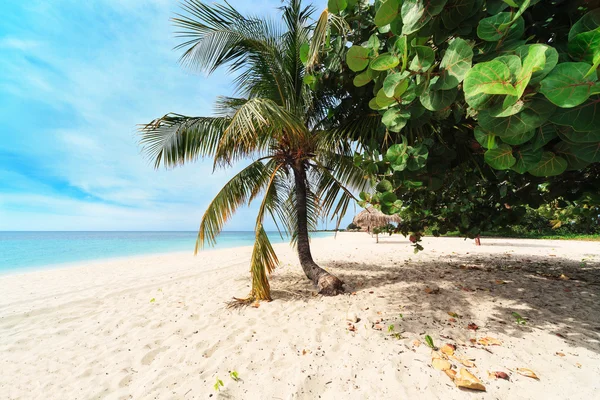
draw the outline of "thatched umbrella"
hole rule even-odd
[[[380,211],[372,207],[369,207],[361,212],[353,218],[353,223],[358,226],[370,233],[372,229],[378,227],[382,227],[390,223],[397,223],[401,222],[401,218],[397,215],[385,215]]]

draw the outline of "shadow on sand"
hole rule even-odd
[[[553,333],[574,347],[581,346],[600,354],[600,263],[560,258],[506,254],[502,255],[471,254],[453,256],[422,262],[400,260],[395,264],[384,266],[353,262],[327,262],[322,265],[343,280],[349,293],[357,291],[370,291],[386,287],[375,294],[385,294],[391,310],[397,310],[404,304],[415,304],[419,306],[414,311],[431,315],[445,315],[446,319],[437,321],[440,327],[447,325],[447,311],[454,311],[468,318],[482,314],[477,311],[478,300],[493,301],[493,310],[486,312],[485,328],[515,337],[522,337],[525,332],[538,329]],[[282,276],[279,280],[278,289],[273,291],[274,298],[285,301],[301,299],[308,302],[321,298],[315,296],[314,289],[308,280]],[[427,285],[440,287],[440,295],[427,295],[422,291]],[[527,321],[526,325],[517,325],[512,314],[517,310]],[[417,320],[410,328],[417,332],[424,330]],[[407,320],[402,320],[403,326],[407,326]]]

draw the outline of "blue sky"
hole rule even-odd
[[[140,153],[135,130],[137,124],[147,122],[170,111],[190,115],[211,115],[214,97],[231,93],[231,78],[220,71],[208,77],[182,69],[178,63],[178,53],[172,50],[178,42],[169,19],[179,9],[178,0],[9,0],[3,3],[3,20],[0,29],[0,230],[195,230],[206,206],[224,182],[235,171],[218,171],[213,174],[211,161],[201,162],[173,170],[156,171]],[[256,14],[275,13],[280,0],[232,0],[231,4],[242,11]],[[231,230],[253,229],[255,206],[241,211],[226,229]],[[314,1],[319,9],[324,8],[326,0]]]

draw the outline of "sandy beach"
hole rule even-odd
[[[481,247],[459,238],[424,238],[425,251],[415,255],[409,242],[401,236],[381,238],[379,245],[365,233],[342,233],[338,237],[313,240],[313,253],[316,261],[346,282],[347,294],[331,298],[320,297],[302,273],[292,248],[284,244],[274,246],[282,262],[271,278],[274,301],[234,311],[224,306],[233,296],[244,297],[249,291],[248,261],[251,249],[247,247],[205,252],[196,257],[180,253],[128,258],[0,277],[0,350],[1,356],[0,397],[10,399],[346,399],[589,399],[597,397],[600,386],[600,248],[599,242],[498,239],[483,239]],[[429,334],[436,345],[455,344],[457,358],[471,360],[474,366],[467,368],[486,385],[486,393],[458,389],[446,374],[433,368],[431,350],[424,341]],[[537,380],[517,373],[518,368],[528,368],[538,376]],[[483,346],[479,340],[486,337],[499,340],[500,345]],[[506,372],[511,380],[491,378],[487,372]],[[213,387],[218,378],[225,384],[218,393]],[[512,313],[517,312],[526,322],[519,325]],[[231,379],[230,371],[237,371],[240,380]]]

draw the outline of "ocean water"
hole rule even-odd
[[[27,270],[59,266],[66,263],[139,255],[186,251],[193,253],[197,232],[4,232],[0,231],[0,273],[21,272]],[[253,245],[254,241],[254,232],[222,232],[217,239],[217,244],[214,248],[228,248]],[[273,244],[287,242],[287,238],[283,240],[277,232],[272,232],[268,234]],[[312,238],[331,236],[330,232],[316,232],[311,234]],[[206,250],[212,249],[208,246]]]

